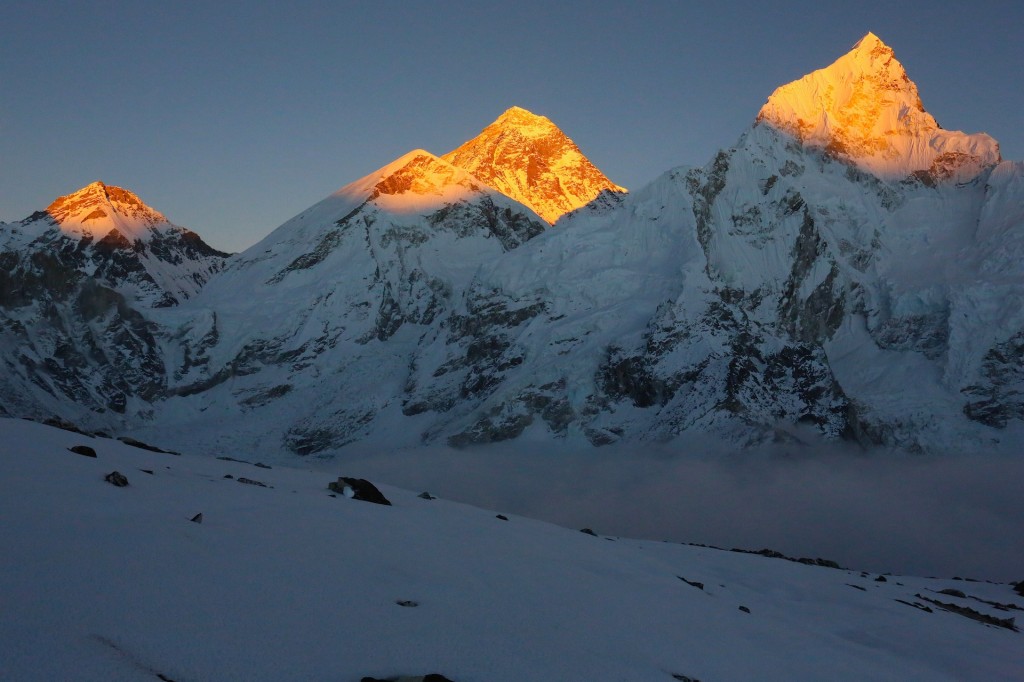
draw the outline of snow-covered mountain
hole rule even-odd
[[[424,335],[447,323],[481,267],[544,231],[546,224],[533,212],[492,189],[474,177],[425,151],[415,150],[342,189],[292,219],[234,260],[188,307],[194,314],[179,334],[181,343],[167,360],[174,373],[160,419],[179,424],[183,410],[190,422],[209,423],[220,433],[228,425],[244,439],[275,444],[301,454],[326,450],[365,436],[382,412],[398,409],[411,360]]]
[[[612,182],[584,156],[575,143],[547,118],[513,106],[475,137],[442,157],[446,161],[467,171],[487,184],[513,199],[529,207],[548,222],[553,224],[562,215],[588,204],[603,193],[613,195],[627,191]]]
[[[219,459],[156,452],[18,420],[0,419],[0,595],[0,678],[7,680],[318,680],[401,679],[413,682],[432,672],[454,682],[613,680],[644,682],[683,680],[881,680],[1016,680],[1024,666],[1024,641],[1013,618],[1022,608],[1022,585],[877,574],[835,567],[826,560],[787,561],[767,550],[759,554],[590,534],[380,485],[390,506],[362,501],[327,489],[347,469],[316,473],[227,457]]]
[[[0,375],[0,412],[37,415],[54,414],[77,419],[93,414],[114,414],[118,419],[132,407],[144,410],[161,393],[164,382],[164,355],[157,338],[160,329],[149,319],[156,309],[171,307],[197,294],[204,284],[225,265],[227,255],[211,248],[194,232],[172,224],[130,191],[96,182],[58,200],[20,222],[0,226],[0,345],[3,371]]]
[[[153,387],[116,427],[208,453],[238,446],[264,453],[331,454],[348,445],[391,447],[434,442],[462,445],[523,437],[565,439],[598,445],[616,441],[672,439],[686,432],[710,432],[739,444],[798,437],[805,428],[832,438],[918,450],[979,449],[1024,438],[1024,213],[1024,165],[1002,160],[992,138],[938,129],[891,49],[870,33],[836,63],[776,90],[740,139],[701,168],[677,168],[629,195],[606,190],[546,231],[541,216],[503,193],[544,209],[538,197],[595,195],[606,180],[549,121],[514,107],[474,140],[442,158],[418,150],[357,181],[282,225],[180,306],[147,312],[151,337],[140,362],[131,343],[117,356],[140,374],[132,383]],[[4,389],[4,409],[19,414],[18,392]],[[77,408],[50,403],[53,413],[73,419]],[[44,352],[32,366],[45,378]]]

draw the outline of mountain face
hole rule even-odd
[[[478,269],[544,231],[546,225],[535,213],[492,189],[473,176],[424,151],[416,150],[342,189],[292,219],[234,260],[188,307],[195,314],[179,333],[182,343],[168,363],[174,368],[165,414],[174,423],[184,411],[200,423],[212,416],[216,429],[228,424],[243,437],[272,442],[300,454],[324,451],[365,436],[392,412],[398,413],[412,355],[422,339],[453,320]]]
[[[294,218],[234,260],[197,295],[173,308],[111,313],[109,320],[128,335],[116,347],[138,401],[116,425],[150,440],[212,452],[239,446],[257,452],[331,455],[343,448],[485,443],[522,437],[563,439],[600,445],[617,441],[669,440],[686,433],[712,433],[740,445],[814,434],[911,450],[984,449],[1024,437],[1024,165],[1000,160],[994,140],[938,129],[891,50],[870,34],[832,65],[778,89],[738,141],[701,168],[679,167],[628,196],[605,190],[546,230],[542,217],[495,187],[547,196],[552,187],[590,184],[587,166],[560,161],[567,139],[545,120],[514,108],[465,146],[441,158],[417,150],[348,186]],[[39,386],[69,366],[57,340],[18,365]],[[76,376],[103,365],[104,352],[76,353]],[[2,389],[8,414],[24,412],[16,382]],[[46,403],[52,412],[70,419],[77,414],[63,399]],[[91,389],[50,391],[88,405]],[[53,328],[81,330],[83,323],[49,315]],[[96,209],[75,209],[80,225]],[[532,146],[537,139],[554,140],[548,149]],[[19,341],[3,357],[18,357]]]
[[[172,307],[195,295],[212,276],[223,268],[227,255],[210,248],[193,232],[174,225],[127,190],[96,182],[70,195],[58,198],[44,211],[40,211],[20,222],[0,226],[0,321],[3,370],[0,379],[1,409],[13,414],[54,414],[77,418],[91,414],[112,414],[120,418],[134,407],[143,411],[161,392],[164,381],[163,351],[158,340],[159,328],[149,319],[155,309]]]
[[[489,186],[532,209],[549,223],[553,223],[564,214],[588,204],[604,192],[625,193],[625,189],[613,183],[585,157],[573,141],[548,119],[518,107],[512,107],[474,138],[441,157],[446,161],[469,172]]]

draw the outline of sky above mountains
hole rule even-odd
[[[955,1],[830,3],[794,2],[781,9],[759,2],[629,4],[596,0],[572,3],[520,2],[511,7],[495,3],[171,3],[158,7],[144,3],[18,3],[4,10],[5,39],[0,54],[0,221],[18,220],[96,179],[131,189],[177,224],[194,229],[216,248],[240,251],[329,193],[417,147],[442,155],[471,138],[510,106],[517,105],[552,119],[611,180],[634,190],[676,164],[704,165],[718,148],[731,146],[775,88],[836,60],[870,29],[891,46],[919,88],[925,108],[947,129],[989,133],[1000,142],[1004,159],[1024,159],[1024,92],[1017,86],[1024,53],[1019,34],[1024,6],[999,0],[971,6]]]

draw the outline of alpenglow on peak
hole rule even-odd
[[[464,169],[491,187],[532,209],[546,221],[553,223],[564,214],[588,203],[604,191],[623,192],[627,190],[612,182],[584,156],[575,143],[547,118],[515,106],[507,110],[477,136],[441,158],[455,166]]]
[[[923,171],[936,180],[951,178],[965,180],[1001,160],[997,141],[983,133],[970,134],[942,129],[924,108],[917,89],[890,47],[870,31],[847,53],[825,68],[817,70],[775,90],[759,112],[756,125],[766,124],[793,136],[806,146],[820,149],[885,179],[900,179]]]

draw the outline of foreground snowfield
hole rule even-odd
[[[381,485],[391,508],[330,495],[324,473],[154,452],[23,421],[0,419],[0,680],[347,680],[438,672],[458,682],[626,680],[651,681],[693,678],[708,682],[747,680],[1018,680],[1024,670],[1024,635],[940,609],[920,610],[926,598],[966,606],[1001,619],[1018,615],[985,602],[1024,605],[1009,585],[894,576],[877,583],[876,576],[694,546],[598,537],[512,515],[506,522],[487,511]],[[120,489],[103,480],[114,469],[126,475],[131,485]],[[95,460],[66,450],[79,443],[96,449]],[[937,593],[950,587],[967,593],[964,598]],[[269,486],[239,483],[241,476]],[[201,512],[202,524],[188,522]]]

